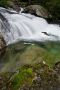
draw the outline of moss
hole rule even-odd
[[[20,69],[18,74],[17,72],[13,77],[12,86],[13,90],[16,90],[23,86],[24,84],[31,85],[34,75],[32,68],[24,68],[24,67]]]

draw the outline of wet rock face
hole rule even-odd
[[[6,48],[6,44],[4,39],[0,33],[0,56],[5,52]]]
[[[45,18],[50,18],[51,16],[46,9],[45,10],[42,6],[38,5],[31,5],[26,7],[25,7],[23,12],[33,14],[37,16],[39,16]]]

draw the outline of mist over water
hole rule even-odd
[[[0,18],[1,16],[0,21],[0,31],[2,34],[7,44],[7,45],[21,40],[24,41],[45,41],[46,40],[55,41],[59,40],[60,42],[60,29],[59,25],[49,24],[48,24],[46,20],[42,18],[34,16],[35,15],[25,14],[20,12],[19,14],[16,12],[12,10],[8,10],[4,8],[1,8],[0,6]]]

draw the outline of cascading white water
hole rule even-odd
[[[13,11],[9,10],[8,10],[4,8],[0,8],[0,13],[4,18],[4,20],[0,19],[0,31],[2,34],[7,44],[7,45],[13,43],[17,41],[23,40],[30,41],[28,40],[33,41],[38,41],[53,40],[53,41],[56,40],[60,40],[60,29],[59,25],[48,24],[46,20],[42,18],[37,17],[33,15],[21,13],[21,11],[19,14],[12,10]]]

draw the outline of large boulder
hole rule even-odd
[[[18,12],[20,11],[20,2],[19,4],[18,0],[11,0],[7,1],[9,2],[9,7],[13,8],[15,10]]]
[[[46,9],[39,5],[31,5],[26,7],[25,7],[23,12],[26,13],[28,13],[38,16],[45,18],[50,18],[51,16]]]
[[[6,48],[6,43],[2,35],[0,33],[0,56],[5,52]]]

